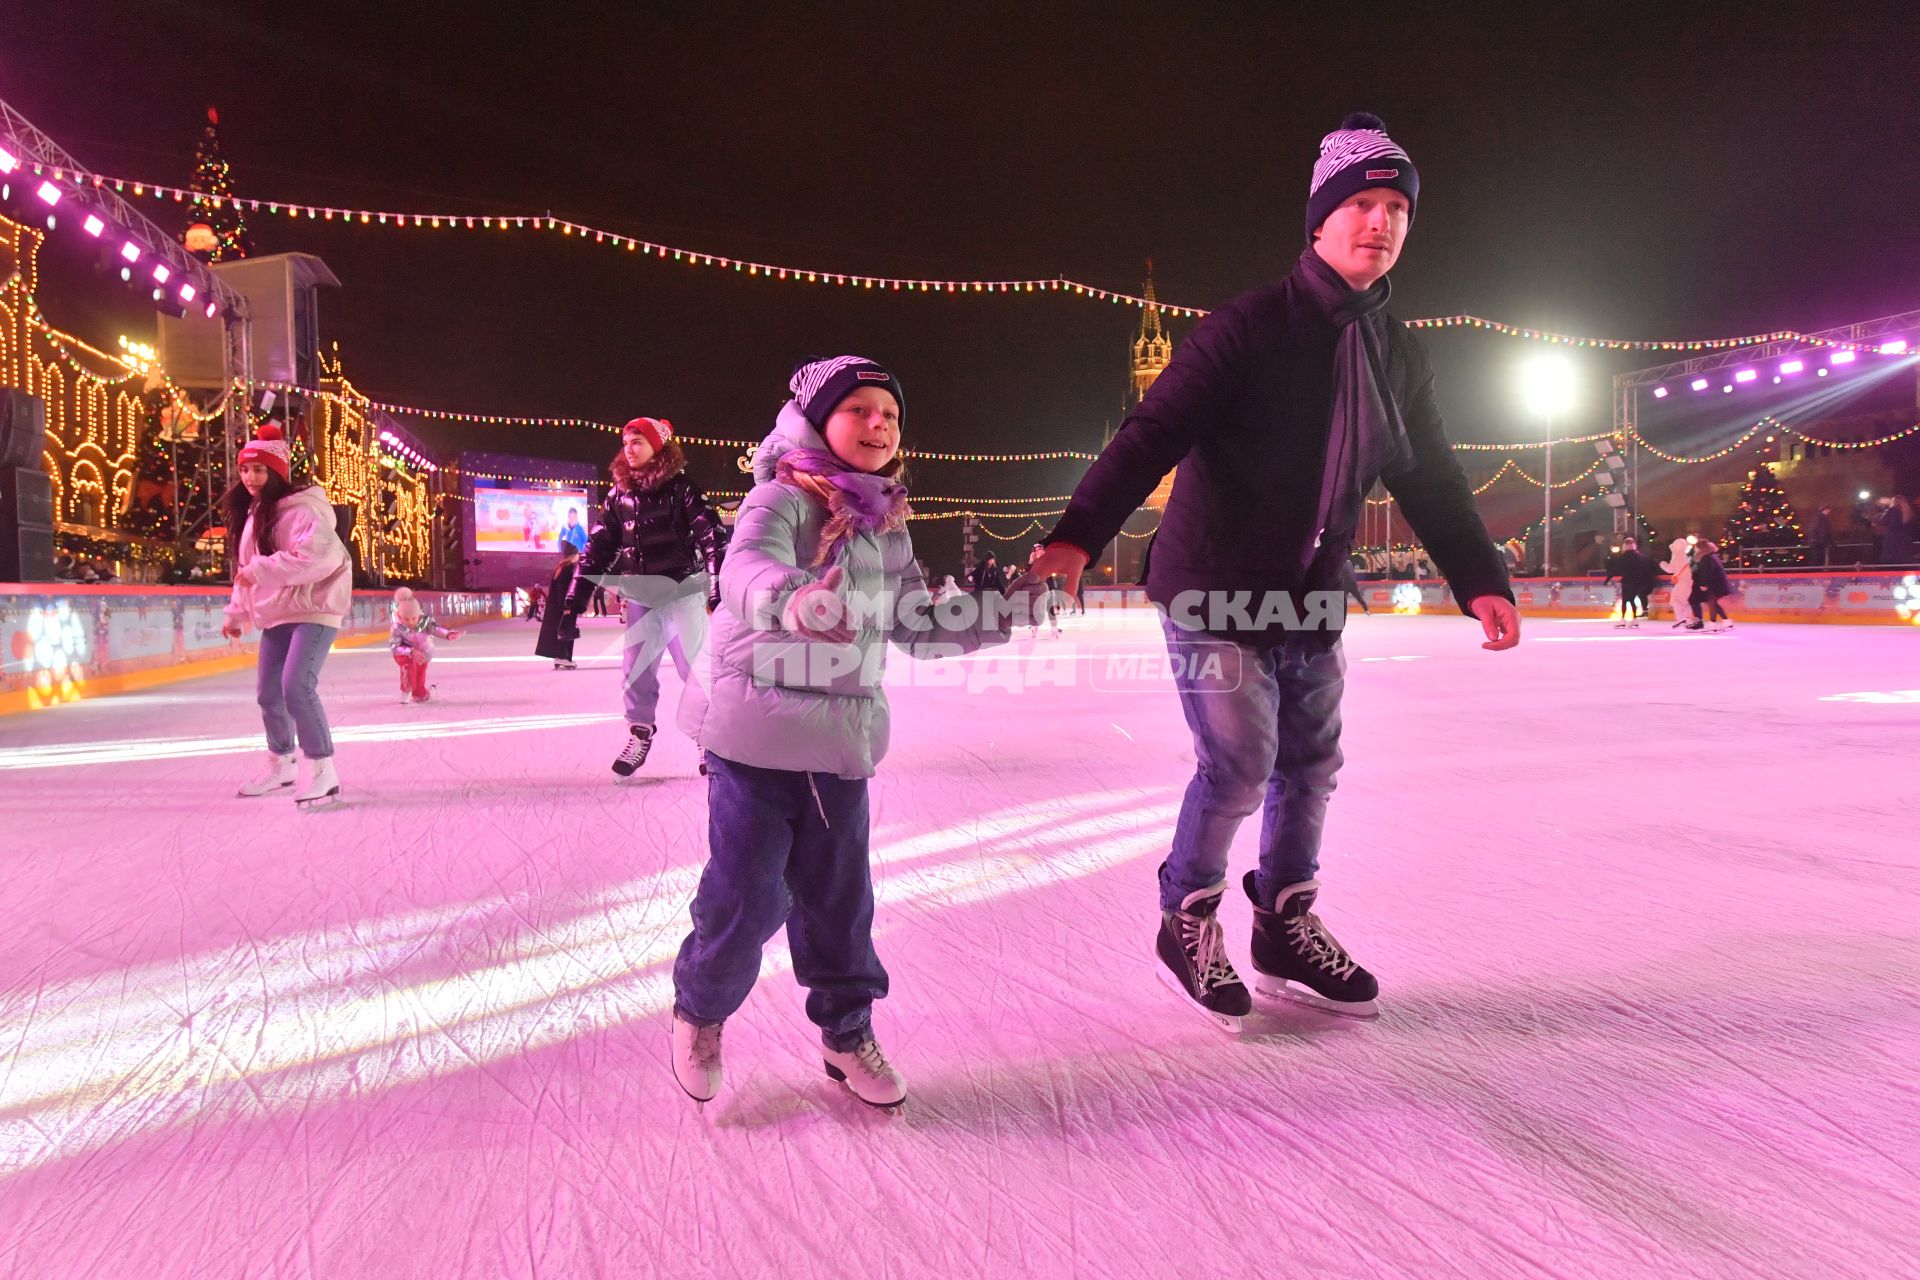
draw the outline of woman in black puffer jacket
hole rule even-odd
[[[680,704],[683,727],[689,704],[685,693],[697,682],[694,661],[704,649],[708,615],[715,606],[726,531],[698,485],[685,474],[685,458],[666,419],[636,418],[624,427],[622,447],[612,463],[614,483],[600,523],[592,530],[565,607],[570,622],[582,611],[603,574],[619,589],[623,604],[624,637],[622,690],[629,734],[612,769],[624,778],[643,765],[654,737],[661,657],[670,654],[685,685]]]

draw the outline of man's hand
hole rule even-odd
[[[1008,588],[1008,594],[1013,595],[1023,590],[1034,591],[1036,583],[1042,589],[1047,578],[1058,575],[1064,579],[1064,589],[1069,596],[1079,598],[1081,577],[1091,558],[1087,552],[1069,543],[1057,542],[1041,547],[1032,553],[1025,574]]]
[[[811,640],[828,643],[851,643],[855,637],[848,623],[848,609],[836,592],[844,577],[844,570],[836,564],[820,579],[797,588],[788,598],[782,612],[782,625],[786,630]]]
[[[1487,640],[1482,647],[1491,651],[1500,651],[1514,648],[1520,642],[1520,616],[1514,604],[1503,597],[1489,595],[1475,598],[1469,605],[1471,613],[1481,621]]]

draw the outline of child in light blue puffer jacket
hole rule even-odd
[[[921,658],[962,653],[1009,639],[1009,618],[976,616],[963,623],[952,604],[937,619],[910,542],[899,452],[903,394],[894,374],[862,356],[841,356],[799,365],[773,431],[754,454],[755,486],[742,502],[720,579],[721,607],[713,619],[711,691],[699,733],[709,774],[709,856],[691,912],[693,924],[674,965],[673,1071],[687,1094],[703,1104],[719,1090],[721,1024],[743,1003],[758,974],[764,943],[786,924],[795,977],[808,991],[806,1013],[822,1030],[826,1071],[871,1105],[894,1108],[905,1100],[905,1081],[882,1054],[871,1027],[871,1004],[887,993],[888,977],[873,948],[867,783],[888,746],[889,704],[881,684],[888,641]]]

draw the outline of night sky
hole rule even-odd
[[[1827,326],[1920,307],[1920,45],[1909,8],[1590,4],[1511,7],[1159,4],[1133,6],[440,5],[12,4],[0,53],[0,95],[97,171],[185,185],[204,107],[216,104],[240,194],[386,209],[556,214],[703,251],[832,270],[942,277],[1064,275],[1132,292],[1152,257],[1162,299],[1207,307],[1284,273],[1302,245],[1303,200],[1319,137],[1355,108],[1377,111],[1422,171],[1422,200],[1393,288],[1400,318],[1466,311],[1531,326],[1626,337],[1691,337]],[[663,414],[689,433],[758,438],[770,423],[796,356],[855,350],[893,365],[906,385],[908,446],[984,451],[1095,446],[1121,415],[1136,310],[1054,295],[933,299],[772,282],[647,260],[550,234],[346,228],[255,218],[256,252],[316,252],[346,286],[322,297],[322,325],[358,385],[377,397],[453,408],[613,419]],[[1490,335],[1429,335],[1451,434],[1465,441],[1538,437],[1516,403],[1514,367],[1537,347]],[[944,494],[1064,494],[1081,465],[920,465],[915,489]],[[610,440],[584,432],[494,432],[421,425],[429,443],[599,459]],[[1607,376],[1658,358],[1575,355],[1587,385],[1574,429],[1608,422]],[[695,450],[697,471],[713,485],[730,478],[730,460]]]

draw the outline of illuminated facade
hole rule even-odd
[[[36,302],[37,258],[44,234],[36,229],[0,216],[0,382],[46,401],[47,433],[42,465],[52,480],[54,519],[62,534],[128,540],[123,520],[139,485],[138,447],[155,396],[172,397],[175,417],[194,420],[184,431],[191,435],[205,419],[157,363],[101,350],[46,323]],[[338,363],[322,359],[321,395],[314,398],[308,427],[315,474],[333,500],[356,508],[353,541],[363,567],[397,579],[424,579],[429,571],[434,499],[429,473],[394,454],[379,442],[380,416],[342,374]]]
[[[410,465],[380,442],[381,416],[342,374],[337,356],[331,361],[321,354],[321,396],[315,398],[309,423],[316,475],[334,502],[355,507],[356,515],[351,540],[363,567],[383,572],[388,579],[425,579],[429,574],[435,493],[428,472]]]
[[[45,400],[47,433],[42,465],[51,479],[55,522],[98,529],[111,528],[127,505],[134,485],[136,447],[148,410],[145,389],[148,378],[120,358],[52,328],[40,313],[35,294],[43,232],[0,216],[0,385],[14,387]]]

